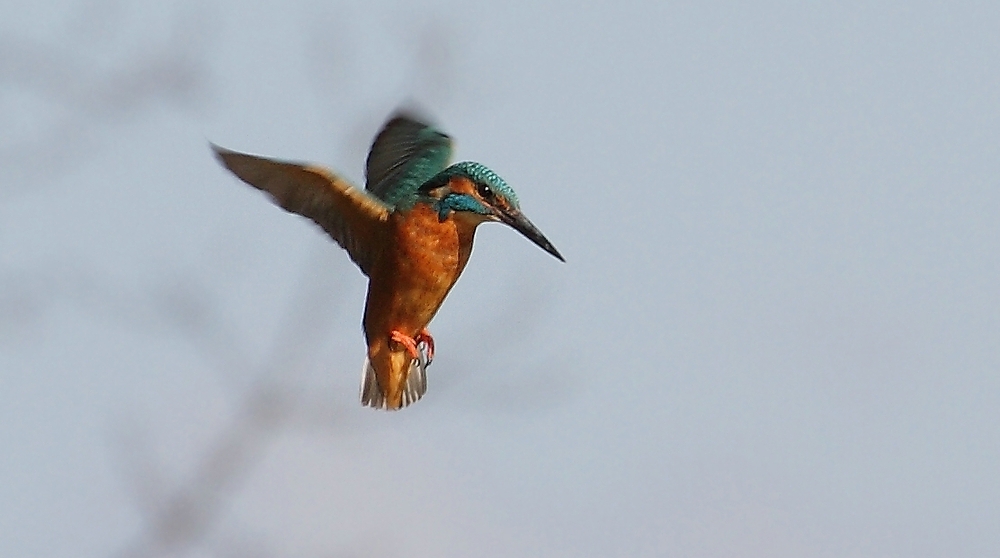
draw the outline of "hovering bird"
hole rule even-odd
[[[363,191],[324,168],[307,164],[278,161],[212,146],[219,161],[242,181],[270,195],[281,208],[311,219],[345,250],[369,280],[363,326],[368,349],[361,385],[361,403],[374,408],[396,410],[419,400],[426,391],[426,369],[434,357],[434,342],[427,327],[463,270],[472,251],[475,230],[482,222],[497,221],[509,225],[562,262],[566,260],[521,211],[516,193],[496,173],[478,162],[462,162],[447,166],[452,154],[451,138],[409,114],[399,113],[388,121],[373,142],[366,164],[366,187]]]

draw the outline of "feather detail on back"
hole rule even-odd
[[[426,358],[426,352],[422,346],[420,353],[420,358],[412,360],[408,371],[404,389],[402,395],[401,409],[421,399],[427,388],[426,368],[429,364]],[[386,397],[383,390],[379,386],[376,374],[367,357],[364,362],[360,398],[363,406],[386,410],[399,410],[390,408],[387,404]]]
[[[286,210],[309,218],[321,227],[341,246],[346,249],[352,259],[367,276],[385,243],[381,241],[391,208],[380,200],[321,167],[275,160],[232,151],[212,145],[217,157],[222,164],[244,182],[271,195],[276,203]]]
[[[452,146],[450,137],[407,114],[398,114],[385,125],[374,141],[366,162],[366,189],[394,209],[409,209],[416,201],[419,188],[446,167],[451,157]]]

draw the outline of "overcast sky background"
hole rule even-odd
[[[2,0],[0,14],[0,555],[7,557],[182,556],[186,557],[543,556],[979,557],[1000,555],[1000,33],[1000,6],[990,2],[711,3],[361,2],[86,2]],[[456,159],[485,162],[518,190],[524,210],[567,258],[563,265],[505,226],[483,225],[468,269],[432,324],[438,349],[425,399],[401,413],[374,413],[356,401],[365,348],[360,327],[366,281],[341,250],[305,220],[284,213],[216,165],[207,143],[282,158],[321,162],[360,183],[367,146],[387,115],[407,102],[422,106],[456,141]]]

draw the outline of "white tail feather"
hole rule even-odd
[[[407,376],[402,396],[401,409],[419,400],[424,394],[427,388],[426,369],[428,364],[423,346],[421,345],[420,358],[412,360]],[[360,397],[362,405],[377,409],[392,410],[388,408],[384,391],[380,388],[376,374],[367,357],[364,363]]]

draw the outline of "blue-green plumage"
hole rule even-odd
[[[474,213],[481,215],[491,215],[491,210],[472,196],[465,194],[450,193],[445,196],[435,203],[439,220],[443,221],[448,217],[450,213],[455,211],[462,212],[462,211]]]
[[[452,150],[450,137],[443,133],[404,114],[400,114],[390,120],[375,140],[368,157],[366,168],[366,189],[395,210],[408,210],[432,189],[444,185],[453,177],[464,177],[479,185],[485,185],[497,195],[503,197],[509,207],[519,210],[519,202],[516,194],[499,175],[484,165],[476,162],[466,161],[447,166]],[[443,216],[449,211],[470,211],[481,214],[489,214],[489,209],[474,199],[458,199],[451,196],[437,205]]]
[[[451,166],[436,175],[421,187],[420,191],[431,199],[430,194],[432,190],[446,185],[452,178],[459,177],[465,178],[472,182],[483,195],[496,204],[500,199],[505,207],[515,211],[519,210],[518,197],[500,176],[482,164],[474,162],[462,162]],[[452,211],[464,211],[486,216],[494,215],[495,210],[476,197],[465,193],[449,193],[434,202],[439,215],[439,219],[443,221]]]
[[[368,157],[366,167],[366,189],[394,209],[408,210],[417,202],[419,189],[447,166],[452,152],[451,138],[445,134],[404,114],[400,114],[391,119],[376,138]]]
[[[421,191],[426,191],[445,184],[453,177],[466,177],[475,184],[488,187],[494,194],[503,197],[510,207],[514,209],[519,209],[519,200],[513,189],[498,175],[493,171],[480,163],[469,161],[465,161],[450,166],[437,174],[421,187]]]
[[[366,191],[360,191],[330,171],[313,165],[274,160],[214,147],[219,160],[243,181],[270,194],[282,208],[313,220],[342,246],[370,280],[363,327],[369,352],[362,383],[362,404],[380,408],[396,409],[418,400],[426,389],[425,369],[432,357],[434,344],[427,326],[465,266],[471,253],[475,229],[481,222],[494,221],[507,224],[558,259],[564,260],[557,250],[521,212],[516,194],[495,172],[476,162],[463,162],[448,166],[452,151],[451,138],[414,118],[401,114],[391,119],[377,136],[366,163]]]
[[[499,175],[481,163],[470,161],[466,161],[452,165],[442,173],[449,176],[463,175],[471,179],[474,183],[487,185],[496,193],[504,196],[514,207],[518,207],[518,199],[516,194]]]

